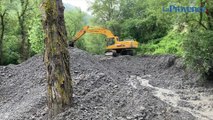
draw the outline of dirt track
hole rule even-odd
[[[213,83],[198,81],[198,75],[195,74],[184,68],[181,60],[173,56],[146,56],[140,57],[122,56],[114,58],[103,56],[94,56],[78,49],[69,49],[72,56],[71,61],[71,65],[74,88],[74,107],[69,109],[55,118],[55,120],[122,120],[205,120],[213,120]],[[46,102],[46,91],[45,68],[41,56],[35,56],[27,61],[19,65],[0,66],[0,120],[34,120],[46,120],[47,109]]]

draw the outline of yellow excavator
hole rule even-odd
[[[139,43],[135,40],[130,40],[130,39],[122,41],[120,40],[118,36],[116,36],[109,30],[105,28],[100,27],[96,27],[84,26],[83,29],[76,33],[75,37],[71,40],[73,41],[69,41],[69,46],[74,47],[74,43],[86,33],[101,34],[106,36],[107,37],[106,42],[107,42],[105,55],[111,55],[115,57],[119,55],[134,55],[136,54],[136,50],[134,49],[138,48]]]

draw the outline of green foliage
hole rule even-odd
[[[11,34],[9,35],[7,34],[5,38],[4,44],[3,48],[4,58],[3,64],[11,64],[9,63],[17,64],[19,59],[19,51],[18,53],[19,49],[20,44],[19,46],[19,41],[16,36],[15,36]]]
[[[76,10],[69,11],[65,11],[65,19],[68,35],[68,40],[72,40],[76,33],[82,29],[83,29],[83,27],[87,25],[90,20],[90,16],[89,16],[85,13],[78,9],[74,9]],[[75,44],[75,46],[83,50],[85,50],[92,53],[96,54],[100,54],[104,53],[105,47],[104,37],[103,35],[93,34],[86,34],[78,40]],[[94,26],[96,25],[94,21],[92,20],[91,19],[90,25],[93,24]]]
[[[122,37],[129,37],[129,36],[134,38],[140,42],[142,42],[144,43],[152,39],[155,39],[163,37],[166,33],[167,28],[156,23],[157,21],[155,20],[157,20],[155,16],[149,16],[149,17],[142,19],[132,19],[132,18],[125,20],[123,24],[122,25],[122,29],[123,33]]]
[[[87,34],[89,35],[85,35],[84,40],[85,42],[84,43],[86,47],[86,50],[92,53],[97,54],[103,54],[105,51],[106,44],[105,40],[105,36],[96,34]]]
[[[21,28],[25,28],[24,33],[25,31],[26,39],[24,48],[31,54],[33,55],[34,51],[38,52],[38,50],[40,46],[38,43],[38,45],[34,44],[36,43],[35,41],[41,40],[40,38],[42,34],[42,30],[37,28],[37,24],[35,24],[35,20],[36,21],[42,22],[38,20],[41,16],[36,16],[41,13],[39,13],[39,5],[41,0],[39,0],[33,1],[29,0],[29,4],[26,4],[27,6],[25,11],[25,6],[26,5],[21,5],[21,1],[24,4],[27,2],[24,0],[8,0],[10,1],[5,0],[1,0],[0,9],[0,13],[6,10],[5,25],[4,37],[3,42],[3,56],[0,56],[1,57],[3,57],[3,64],[8,64],[12,63],[15,64],[19,63],[20,57],[23,53],[20,49],[21,49],[22,44],[21,42],[22,38],[21,34],[23,34],[23,32],[21,32]],[[34,40],[34,42],[31,42],[32,46],[33,47],[29,46],[33,49],[28,49],[28,40]],[[20,21],[22,21],[24,27],[21,27]],[[24,15],[23,11],[27,12]],[[37,48],[37,50],[34,50],[34,48]]]
[[[95,15],[99,21],[99,22],[103,22],[101,23],[106,22],[112,20],[113,20],[118,17],[118,12],[119,12],[117,8],[119,7],[119,0],[96,0],[92,3],[91,8],[94,16]]]
[[[92,11],[96,18],[98,23],[105,26],[111,30],[122,39],[127,38],[133,38],[140,42],[146,42],[152,39],[162,38],[166,34],[170,24],[165,24],[166,20],[161,18],[166,18],[162,16],[160,19],[159,15],[158,14],[162,14],[162,12],[157,14],[154,14],[150,9],[152,9],[153,5],[155,5],[155,7],[159,9],[159,4],[151,4],[153,3],[147,0],[144,1],[140,0],[114,0],[110,1],[104,0],[97,0],[95,1],[94,1],[91,7]]]
[[[31,25],[30,28],[31,28],[28,32],[29,36],[28,38],[30,42],[32,51],[36,53],[42,53],[44,50],[44,35],[42,25],[40,18],[40,16],[36,18],[35,18],[31,21]]]
[[[86,15],[85,13],[78,9],[72,9],[74,10],[66,11],[65,12],[65,19],[66,27],[68,35],[68,39],[70,40],[75,36],[76,32],[77,32],[83,28],[83,25],[84,27],[87,23],[88,22],[84,19]]]
[[[44,50],[44,35],[42,23],[40,10],[39,9],[38,7],[41,1],[42,0],[37,0],[39,1],[35,1],[33,9],[30,11],[34,13],[34,14],[29,15],[32,16],[32,19],[29,19],[28,22],[29,26],[28,24],[29,30],[26,32],[28,33],[28,37],[30,44],[31,49],[30,50],[32,55],[39,53],[42,53]]]
[[[18,27],[17,18],[13,12],[15,4],[14,2],[6,1],[1,1],[0,8],[0,12],[6,11],[6,17],[4,19],[5,23],[5,28],[3,42],[3,47],[2,45],[3,52],[3,56],[0,56],[1,57],[3,57],[3,65],[6,64],[14,63],[14,64],[18,63],[19,55],[19,39],[17,34],[18,32]],[[2,30],[1,27],[3,26],[0,26],[1,31]],[[0,13],[1,14],[3,13]]]
[[[174,32],[170,32],[167,36],[163,37],[163,39],[159,42],[158,47],[155,51],[154,54],[175,54],[179,56],[182,56],[183,54],[182,46],[182,42],[185,36],[183,35],[185,34],[182,34]]]
[[[139,47],[138,52],[140,54],[174,54],[178,56],[183,56],[183,52],[184,52],[182,48],[183,39],[185,38],[186,34],[184,33],[179,33],[178,31],[174,30],[170,32],[164,37],[159,39],[157,39],[153,40],[146,44],[143,44]]]
[[[86,13],[83,12],[79,9],[72,9],[74,10],[65,11],[65,22],[68,35],[68,41],[71,41],[72,39],[78,31],[80,31],[87,23],[88,22],[86,17],[87,17]],[[77,47],[83,50],[87,50],[86,49],[85,45],[86,46],[85,42],[81,37],[75,44]]]
[[[196,30],[196,31],[189,33],[188,37],[184,41],[184,47],[185,53],[184,57],[186,62],[189,66],[202,73],[208,75],[210,71],[213,67],[213,31],[208,30],[206,31],[200,31]]]

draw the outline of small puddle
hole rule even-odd
[[[151,75],[139,77],[139,76],[132,75],[131,77],[130,75],[130,84],[133,88],[137,89],[136,85],[137,81],[141,84],[140,85],[148,87],[154,89],[153,95],[157,97],[168,104],[172,106],[188,112],[192,114],[192,115],[196,117],[200,120],[213,120],[213,100],[213,96],[201,96],[199,100],[182,100],[180,96],[180,95],[185,94],[187,94],[187,96],[191,94],[191,96],[195,96],[196,95],[187,90],[173,90],[156,87],[150,84],[149,85],[149,81],[147,78],[151,77]],[[185,106],[184,107],[177,105],[182,101],[189,103],[192,108]],[[182,92],[177,92],[177,91],[181,91]],[[182,94],[177,94],[180,93]],[[144,79],[145,78],[147,79]]]

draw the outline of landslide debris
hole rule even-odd
[[[199,76],[188,70],[185,70],[181,59],[171,55],[155,56],[120,56],[115,58],[90,54],[76,48],[69,49],[71,56],[71,66],[74,89],[74,103],[73,107],[58,115],[54,120],[140,120],[192,120],[212,120],[213,106],[213,85],[209,82],[198,82]],[[37,55],[33,57],[22,64],[16,65],[0,66],[0,120],[45,120],[47,116],[46,94],[46,74],[42,56]]]

